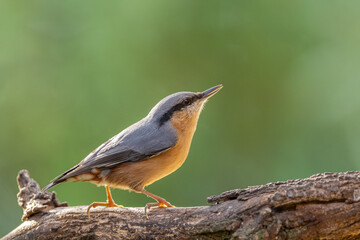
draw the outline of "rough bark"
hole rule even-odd
[[[209,197],[208,202],[215,205],[207,206],[180,208],[167,208],[151,209],[148,220],[144,217],[144,208],[96,208],[91,211],[91,218],[86,217],[86,206],[67,207],[56,200],[55,193],[42,193],[37,183],[29,178],[28,172],[23,170],[19,174],[18,180],[20,191],[18,195],[19,203],[24,209],[23,223],[3,238],[4,240],[15,239],[360,239],[360,172],[332,173],[317,174],[306,179],[294,180],[283,182],[270,183],[266,185],[228,191],[218,196]]]

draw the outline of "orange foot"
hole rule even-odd
[[[176,207],[172,205],[171,204],[163,199],[161,199],[165,201],[163,201],[154,203],[147,203],[145,207],[145,215],[147,219],[149,219],[148,215],[148,211],[149,211],[151,207]]]
[[[107,202],[95,202],[90,205],[87,210],[87,214],[90,219],[90,210],[91,208],[95,208],[99,206],[112,207],[123,207],[123,206],[115,204],[115,203],[112,198],[110,188],[109,186],[106,186],[107,200]]]
[[[123,207],[122,205],[118,205],[116,204],[113,201],[109,202],[95,202],[90,205],[89,206],[87,210],[87,214],[90,219],[90,210],[91,208],[95,208],[99,206],[110,207]]]

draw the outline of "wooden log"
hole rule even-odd
[[[148,221],[145,217],[143,208],[97,208],[91,210],[91,219],[86,214],[87,206],[67,207],[55,198],[55,193],[42,193],[37,183],[30,178],[26,169],[19,172],[18,181],[20,191],[18,195],[19,205],[24,208],[23,223],[3,238],[3,240],[18,239],[360,239],[360,172],[330,173],[319,174],[303,179],[272,183],[265,185],[227,191],[217,196],[208,197],[208,202],[215,205],[208,206],[177,208],[165,208],[151,209]]]

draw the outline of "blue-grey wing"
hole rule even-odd
[[[170,125],[166,124],[159,127],[159,125],[154,123],[148,122],[146,118],[131,126],[101,145],[91,153],[82,161],[78,165],[56,178],[55,181],[62,181],[68,178],[84,173],[89,172],[94,168],[101,169],[101,170],[113,168],[123,163],[133,162],[145,160],[168,150],[175,145],[177,141],[177,137],[176,133]]]

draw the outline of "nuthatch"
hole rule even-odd
[[[153,107],[149,114],[143,119],[127,128],[104,143],[97,148],[78,164],[57,177],[48,185],[42,190],[45,191],[58,184],[65,182],[72,182],[83,181],[106,187],[107,198],[107,202],[95,202],[90,205],[87,210],[88,215],[91,208],[99,206],[112,207],[117,207],[111,196],[110,187],[132,190],[139,193],[143,193],[157,201],[156,203],[147,203],[145,209],[145,216],[150,208],[155,206],[162,207],[174,207],[164,199],[149,192],[143,188],[177,170],[184,162],[188,154],[194,132],[196,128],[199,116],[205,102],[222,88],[222,85],[218,85],[203,92],[181,92],[175,93],[166,97]]]

